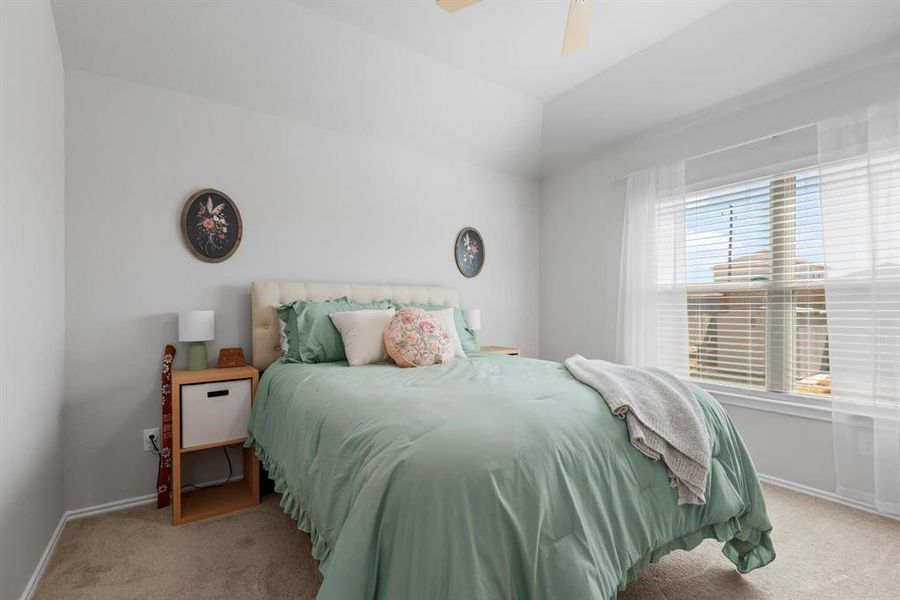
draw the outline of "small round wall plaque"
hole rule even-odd
[[[455,244],[454,250],[456,263],[459,270],[462,275],[469,278],[475,277],[481,272],[485,258],[485,251],[483,239],[480,234],[475,228],[469,227],[465,227],[458,233]]]
[[[181,218],[181,225],[184,241],[196,258],[206,262],[221,262],[228,259],[237,249],[240,244],[242,235],[242,220],[237,207],[227,195],[215,189],[205,189],[191,195],[184,205]]]

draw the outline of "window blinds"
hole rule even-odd
[[[687,305],[690,372],[694,378],[770,390],[827,395],[830,390],[828,343],[823,283],[824,265],[818,171],[814,169],[797,170],[695,193],[684,198],[683,205],[662,206],[661,210],[683,211],[685,234],[685,282]],[[660,331],[672,329],[668,321],[680,307],[672,306],[672,310],[660,310]]]

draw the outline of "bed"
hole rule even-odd
[[[380,299],[452,306],[459,303],[458,293],[451,288],[337,285],[260,282],[251,285],[254,365],[265,369],[253,408],[248,439],[274,482],[284,510],[311,536],[314,556],[324,576],[319,599],[524,598],[611,598],[650,564],[674,549],[691,549],[707,537],[723,541],[723,553],[743,574],[775,559],[761,488],[748,455],[728,416],[709,394],[694,388],[707,420],[713,454],[705,505],[678,505],[663,465],[649,460],[630,446],[624,422],[612,415],[597,392],[573,379],[560,363],[517,357],[477,353],[444,365],[409,370],[383,364],[349,368],[346,363],[292,364],[281,362],[275,305],[300,298],[321,299],[345,296],[364,302]]]

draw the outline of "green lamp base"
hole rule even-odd
[[[187,356],[188,360],[188,370],[196,371],[208,368],[207,351],[205,342],[191,342],[188,347],[188,352]]]

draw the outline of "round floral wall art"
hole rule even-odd
[[[242,223],[239,211],[234,203],[226,194],[214,189],[205,189],[191,195],[184,205],[181,221],[182,232],[185,242],[196,258],[208,262],[220,262],[229,258],[238,248],[242,235]]]
[[[484,243],[480,234],[477,230],[471,227],[466,227],[461,230],[457,236],[454,248],[456,264],[461,274],[469,278],[477,276],[480,272],[483,266],[485,258],[485,254]]]

